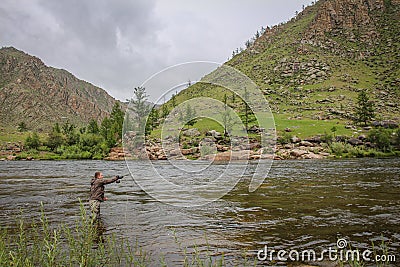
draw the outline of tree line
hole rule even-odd
[[[58,122],[54,124],[48,136],[43,140],[39,137],[38,133],[34,132],[27,137],[25,141],[25,147],[31,150],[30,152],[34,153],[37,151],[54,152],[59,158],[72,159],[102,159],[107,156],[111,148],[117,146],[121,138],[122,129],[124,120],[124,113],[121,109],[120,103],[116,102],[109,116],[103,119],[100,124],[96,120],[92,119],[87,125],[79,128],[75,125],[69,122],[67,122],[61,125]]]

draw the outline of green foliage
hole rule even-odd
[[[35,131],[33,134],[28,136],[25,141],[25,146],[32,149],[37,149],[41,146],[41,142],[39,137],[37,133]]]
[[[92,119],[89,123],[87,127],[86,132],[90,134],[98,134],[100,132],[98,124],[96,120]]]
[[[377,147],[378,148],[384,152],[391,151],[392,147],[391,146],[391,130],[386,129],[382,128],[376,128],[378,129],[373,129],[369,132],[368,136],[368,140],[376,145]]]
[[[89,151],[82,150],[78,145],[73,145],[71,146],[62,146],[58,148],[56,152],[61,155],[62,158],[69,159],[91,159],[92,157],[92,153]]]
[[[375,114],[374,113],[374,104],[369,98],[365,90],[362,90],[359,94],[357,98],[357,104],[355,114],[355,122],[358,123],[364,123],[364,125],[367,125],[367,122],[374,118]]]
[[[166,118],[168,116],[169,112],[168,106],[165,104],[163,104],[161,108],[161,118]]]
[[[59,158],[70,159],[103,159],[108,153],[111,147],[115,146],[119,139],[122,133],[122,127],[124,119],[124,114],[121,109],[119,103],[116,103],[109,117],[104,118],[99,128],[97,121],[93,120],[90,121],[87,127],[82,128],[78,131],[75,125],[66,122],[61,128],[57,122],[54,126],[52,130],[49,134],[45,143],[46,146],[52,151],[57,153]]]
[[[24,132],[28,130],[27,126],[25,122],[20,122],[17,127],[17,130],[20,132]]]
[[[64,136],[60,133],[62,132],[57,131],[57,127],[53,127],[53,131],[51,132],[50,133],[47,139],[46,146],[50,148],[53,152],[54,151],[59,147],[65,143],[65,141]],[[56,125],[58,125],[57,123]]]
[[[124,120],[124,112],[122,111],[120,106],[118,102],[117,101],[113,108],[109,118],[104,118],[101,124],[100,129],[100,133],[103,137],[109,148],[116,146],[118,141],[121,139]]]
[[[184,121],[186,121],[186,125],[191,126],[193,126],[196,122],[198,120],[194,119],[192,119],[196,116],[196,112],[189,104],[187,105],[186,105]]]
[[[147,119],[145,133],[146,131],[146,135],[150,134],[152,130],[158,126],[159,124],[159,112],[157,108],[155,107],[154,106],[151,110]]]
[[[394,136],[395,138],[395,143],[394,141],[395,145],[398,145],[396,146],[400,147],[400,128],[398,129],[397,129]]]
[[[68,122],[66,122],[62,127],[62,132],[64,135],[68,135],[74,132],[74,131],[76,127],[76,126]]]
[[[285,133],[281,136],[279,136],[277,141],[279,142],[277,143],[283,144],[287,144],[291,143],[291,138],[293,137],[291,133],[287,132],[283,132]]]
[[[366,157],[376,157],[385,156],[389,156],[392,154],[386,154],[382,152],[376,150],[372,148],[367,148],[363,146],[353,146],[347,143],[341,142],[334,142],[329,145],[329,152],[337,157],[349,158],[353,158],[355,157],[359,158]]]
[[[331,132],[335,135],[336,131],[337,133],[337,128],[338,127],[334,126],[331,128]]]
[[[251,110],[252,109],[248,106],[249,94],[247,88],[245,88],[244,95],[243,105],[244,107],[244,114],[241,116],[244,121],[246,132],[249,128],[248,126],[249,122],[249,117]]]
[[[173,94],[170,100],[171,102],[172,108],[175,108],[177,104],[176,103],[176,94]]]
[[[144,87],[135,87],[134,90],[135,99],[132,99],[130,103],[130,108],[133,113],[135,117],[135,125],[132,126],[136,129],[137,129],[137,133],[145,134],[140,132],[146,128],[146,121],[149,114],[151,110],[151,107],[147,104],[148,95],[147,95]]]
[[[203,144],[200,148],[200,152],[201,156],[203,156],[204,158],[204,156],[212,154],[216,152],[214,148],[211,145],[207,144]]]
[[[61,133],[61,129],[58,123],[54,123],[56,124],[53,126],[53,132],[60,133]]]
[[[329,146],[334,140],[334,136],[331,134],[326,133],[328,132],[324,132],[324,135],[321,136],[321,141],[328,144]],[[333,130],[332,132],[334,133]]]
[[[231,132],[234,125],[233,120],[232,110],[228,108],[228,106],[227,99],[228,99],[226,94],[224,94],[223,102],[224,104],[224,110],[222,116],[222,121],[224,129],[224,136],[228,136],[230,132]],[[235,93],[234,92],[232,96],[234,97]],[[232,101],[234,101],[233,99]]]
[[[348,152],[348,150],[351,146],[352,145],[340,142],[334,142],[329,145],[330,150],[330,154],[331,153],[335,155],[340,157],[344,154]]]
[[[116,102],[114,106],[110,115],[111,125],[111,131],[114,136],[117,140],[121,138],[122,133],[122,129],[124,120],[124,113],[121,109],[119,102]]]
[[[112,123],[110,119],[108,118],[104,118],[101,124],[100,128],[100,132],[109,147],[113,147],[115,145],[116,141],[114,136],[112,132],[111,131]]]

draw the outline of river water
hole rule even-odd
[[[372,249],[372,241],[376,244],[383,240],[388,247],[388,253],[396,255],[397,264],[400,265],[400,160],[395,158],[385,159],[366,159],[303,161],[275,161],[267,178],[255,192],[249,193],[248,188],[250,173],[245,173],[244,177],[228,195],[209,204],[195,207],[177,207],[162,203],[146,194],[129,175],[118,184],[106,185],[106,196],[110,199],[102,204],[102,220],[105,226],[104,236],[114,234],[137,243],[154,258],[162,255],[170,265],[179,265],[183,251],[179,246],[190,249],[207,250],[217,257],[223,252],[227,261],[241,258],[244,252],[255,259],[259,250],[265,248],[289,250],[324,249],[335,247],[338,239],[344,238],[351,247],[361,250]],[[79,216],[79,199],[84,201],[86,208],[91,178],[95,171],[103,171],[105,178],[130,172],[125,162],[90,161],[14,161],[0,163],[0,222],[2,226],[15,227],[15,217],[21,213],[29,219],[40,217],[40,203],[42,202],[50,223],[71,225]],[[167,173],[172,171],[169,163],[160,161],[152,163]],[[148,163],[137,161],[133,163],[144,171]],[[224,167],[221,163],[215,167],[215,175]],[[181,194],[169,194],[179,202]],[[238,168],[245,167],[236,162]]]

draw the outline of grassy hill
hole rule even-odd
[[[327,132],[335,125],[338,134],[355,135],[354,129],[345,126],[352,123],[358,94],[362,90],[367,90],[369,98],[375,103],[376,120],[400,120],[400,109],[397,103],[400,98],[400,41],[400,1],[390,0],[369,1],[357,0],[321,0],[307,7],[295,17],[286,23],[267,28],[259,35],[251,41],[247,42],[248,47],[241,52],[235,53],[226,64],[240,70],[254,81],[267,99],[274,114],[278,133],[282,134],[285,129],[290,128],[298,137],[306,137]],[[225,93],[229,96],[229,105],[239,111],[242,101],[233,98],[228,90],[201,83],[197,83],[182,91],[175,98],[176,105],[192,98],[203,96],[222,100]],[[171,109],[172,105],[170,100],[166,105]]]

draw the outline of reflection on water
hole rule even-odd
[[[274,162],[269,175],[260,188],[253,193],[248,193],[249,173],[241,180],[231,193],[219,200],[204,206],[188,208],[179,208],[161,203],[149,196],[137,186],[131,178],[125,177],[120,184],[113,184],[106,186],[106,195],[110,200],[102,204],[102,219],[105,229],[104,236],[113,233],[139,243],[144,249],[156,255],[163,254],[168,262],[178,262],[183,251],[178,246],[193,248],[195,244],[199,250],[210,249],[215,256],[224,252],[227,259],[239,257],[244,250],[253,253],[267,245],[276,249],[313,249],[334,247],[338,237],[346,238],[353,248],[371,249],[371,241],[386,240],[390,252],[398,255],[400,251],[400,163],[398,159],[359,159],[355,160],[325,161],[292,161]],[[95,171],[103,171],[105,177],[128,173],[125,162],[88,161],[41,161],[27,162],[0,162],[0,222],[2,226],[14,226],[15,218],[23,210],[28,219],[40,217],[40,203],[43,202],[45,210],[50,222],[72,225],[79,216],[79,198],[87,205],[91,178]],[[171,168],[166,162],[155,162],[157,168],[172,173]],[[138,169],[144,169],[143,162],[137,161]],[[183,201],[180,195],[176,194],[176,201]],[[215,167],[216,176],[220,167]],[[179,242],[175,242],[175,234]]]

